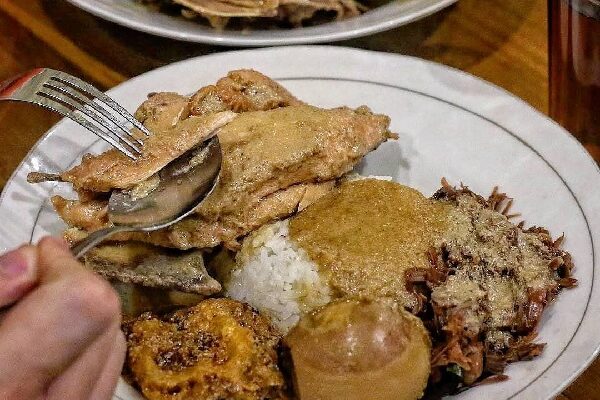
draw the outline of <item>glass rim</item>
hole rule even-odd
[[[576,11],[585,16],[599,20],[600,20],[600,0],[549,0],[549,2],[558,1],[563,1],[567,2],[572,9]]]

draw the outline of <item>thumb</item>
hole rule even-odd
[[[37,284],[38,277],[37,264],[37,251],[35,247],[31,246],[23,246],[17,249],[0,256],[0,308],[8,306],[20,299],[29,292],[31,288]]]

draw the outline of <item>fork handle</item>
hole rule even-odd
[[[113,226],[111,227],[103,228],[88,235],[88,236],[71,247],[71,251],[76,258],[80,258],[83,256],[91,249],[108,237],[116,233],[128,231],[131,231],[132,229],[128,227],[118,226]]]
[[[22,74],[4,81],[0,82],[0,99],[11,99],[12,94],[17,90],[23,86],[23,84],[27,82],[37,75],[43,72],[44,68],[37,68],[26,72]]]

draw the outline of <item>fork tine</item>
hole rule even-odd
[[[137,157],[129,150],[119,142],[102,130],[69,108],[60,103],[42,96],[36,95],[31,101],[41,106],[49,109],[60,114],[65,117],[69,118],[81,125],[95,134],[102,139],[106,141],[114,147],[130,158],[135,161]]]
[[[113,123],[116,128],[121,130],[127,138],[125,139],[121,135],[117,135],[121,140],[136,141],[141,146],[143,146],[143,142],[139,139],[135,138],[128,129],[126,129],[118,119],[104,108],[95,102],[84,93],[78,91],[69,86],[59,84],[55,84],[51,82],[45,82],[43,86],[65,94],[84,105],[91,107]]]
[[[134,154],[141,155],[141,149],[139,144],[132,142],[118,133],[109,123],[110,121],[105,120],[99,115],[91,111],[83,105],[60,92],[44,90],[49,88],[44,86],[44,89],[38,90],[38,94],[67,105],[79,111],[102,126],[104,128],[111,134],[122,140],[131,149]]]
[[[112,99],[92,85],[80,79],[60,71],[51,70],[55,73],[54,79],[78,89],[91,96],[96,98],[108,106],[116,111],[130,123],[145,134],[147,136],[151,135],[147,128],[136,119],[126,110]]]

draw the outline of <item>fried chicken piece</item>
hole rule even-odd
[[[293,96],[282,86],[268,77],[254,70],[237,70],[229,73],[215,84],[200,89],[190,100],[190,114],[197,115],[228,110],[236,112],[265,111],[277,108],[305,104]]]
[[[80,165],[60,175],[32,174],[31,181],[54,179],[69,181],[82,196],[79,202],[55,197],[53,202],[58,213],[70,226],[91,232],[109,224],[105,208],[109,192],[116,188],[131,188],[149,178],[168,161],[186,149],[195,145],[231,117],[233,111],[242,113],[216,131],[223,150],[223,164],[218,184],[194,215],[167,229],[147,234],[133,233],[116,235],[114,240],[138,240],[161,246],[184,249],[212,247],[224,242],[228,248],[237,248],[236,239],[269,222],[288,216],[329,190],[324,182],[333,181],[352,169],[364,155],[386,140],[396,136],[389,132],[389,117],[374,114],[364,106],[355,110],[345,107],[327,110],[303,104],[277,83],[256,71],[241,70],[231,72],[215,84],[201,89],[191,99],[172,93],[153,94],[136,112],[136,117],[156,133],[146,140],[143,160],[135,163],[114,151],[95,156],[85,156]],[[85,232],[71,228],[66,235],[71,240],[84,238]],[[171,150],[170,140],[179,144]]]
[[[195,247],[200,248],[215,246],[222,242],[227,242],[248,233],[262,224],[287,216],[294,212],[302,196],[294,189],[290,195],[298,201],[280,201],[286,190],[294,186],[334,180],[351,170],[362,157],[393,135],[388,131],[389,117],[373,114],[365,106],[354,110],[345,107],[328,110],[306,105],[299,105],[241,114],[218,132],[223,154],[222,168],[219,181],[215,189],[200,205],[195,215],[165,230],[149,234],[124,234],[117,237],[146,241],[159,245],[184,249]]]
[[[77,191],[84,189],[95,192],[107,192],[115,188],[128,188],[150,177],[168,163],[206,139],[214,131],[232,120],[235,116],[232,112],[262,111],[285,106],[302,104],[282,86],[259,72],[251,70],[238,70],[230,72],[216,83],[202,88],[190,98],[172,92],[154,93],[136,110],[135,117],[147,127],[153,135],[146,139],[138,131],[136,135],[144,140],[143,157],[135,163],[114,149],[97,156],[85,155],[81,164],[61,174],[50,174],[35,172],[30,173],[28,178],[31,183],[41,182],[50,180],[71,182]]]
[[[94,200],[83,202],[75,200],[69,200],[57,195],[51,198],[52,205],[61,219],[70,226],[76,226],[91,231],[100,229],[108,224],[107,207],[107,200]]]
[[[128,349],[126,360],[126,372],[149,400],[192,400],[196,399],[215,400],[219,399],[240,400],[268,400],[287,399],[285,381],[279,368],[277,350],[280,344],[281,337],[268,320],[248,305],[229,299],[207,299],[193,307],[176,312],[163,318],[147,313],[125,326]]]
[[[147,100],[142,103],[135,112],[134,116],[138,120],[151,132],[161,132],[170,130],[183,120],[189,116],[189,98],[173,92],[161,92],[157,93],[150,93]]]
[[[373,114],[365,106],[355,110],[345,107],[327,110],[307,105],[285,107],[263,112],[252,112],[244,113],[221,129],[218,134],[224,156],[219,184],[198,209],[198,214],[211,218],[257,204],[263,197],[295,184],[326,181],[337,178],[349,171],[367,153],[392,136],[388,131],[389,121],[388,116]]]
[[[107,192],[114,188],[127,189],[149,178],[160,170],[170,162],[196,146],[212,135],[214,131],[230,122],[235,118],[236,114],[229,111],[219,113],[189,117],[162,131],[154,130],[152,135],[145,139],[141,157],[134,161],[115,149],[111,149],[106,152],[96,156],[89,155],[83,159],[81,164],[61,174],[61,180],[72,183],[77,188],[100,192]]]
[[[172,230],[164,230],[146,233],[135,232],[113,235],[110,240],[135,240],[154,244],[158,246],[173,247],[184,249],[195,247],[201,248],[218,246],[222,242],[228,249],[236,249],[240,246],[236,239],[274,220],[282,218],[304,208],[333,189],[336,182],[334,180],[320,183],[295,185],[265,197],[253,208],[244,209],[237,213],[226,215],[215,221],[208,221],[199,217],[187,219],[177,224],[177,228]],[[65,238],[73,244],[88,236],[85,231],[75,228],[71,228],[65,232]],[[69,215],[62,215],[60,210],[56,210],[67,223],[78,222]],[[72,226],[85,227],[89,221],[81,221]],[[71,214],[80,214],[74,211],[75,205],[71,205]],[[85,203],[80,203],[83,210],[89,206]]]

